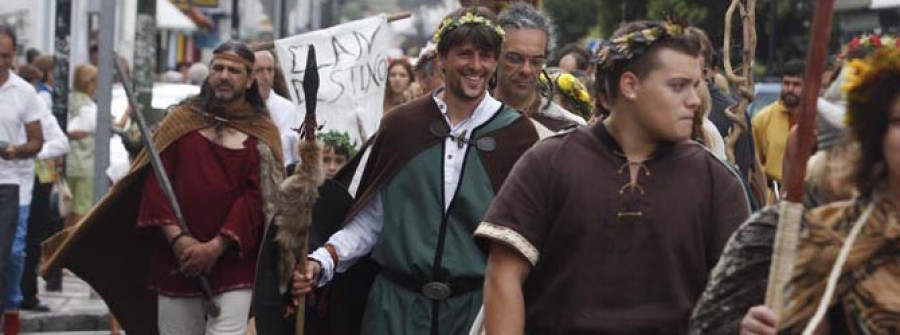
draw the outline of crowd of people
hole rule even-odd
[[[739,98],[721,78],[717,45],[699,28],[677,21],[637,21],[624,23],[594,51],[575,44],[556,47],[552,18],[530,5],[516,2],[497,14],[483,7],[463,7],[447,15],[416,59],[397,58],[388,63],[380,127],[371,135],[359,129],[320,131],[312,153],[297,130],[303,120],[288,95],[275,54],[232,41],[217,46],[208,64],[180,66],[169,78],[201,85],[200,94],[171,107],[153,137],[172,190],[162,187],[145,150],[133,157],[131,168],[96,205],[92,203],[97,70],[93,65],[76,66],[65,133],[51,114],[53,57],[36,55],[27,65],[15,66],[15,33],[0,25],[0,99],[9,112],[0,113],[0,297],[4,304],[4,334],[17,334],[17,309],[45,309],[36,298],[35,277],[44,239],[49,289],[59,289],[60,266],[89,281],[127,331],[167,334],[268,334],[293,329],[291,312],[302,310],[309,334],[578,334],[582,333],[725,334],[887,334],[900,332],[896,265],[900,212],[900,39],[867,34],[846,43],[817,100],[816,142],[807,166],[795,166],[799,149],[797,123],[806,70],[797,60],[781,66],[781,92],[777,101],[754,115],[732,115]],[[764,304],[776,231],[794,169],[806,169],[803,220],[795,265],[778,311]],[[265,256],[290,257],[274,251],[288,221],[304,220],[296,215],[312,215],[306,260],[287,270]],[[53,236],[50,195],[63,179],[75,200],[64,230]],[[314,208],[295,192],[326,179]],[[290,273],[290,283],[269,280],[272,273]],[[742,128],[749,128],[729,144],[723,140]],[[309,156],[320,160],[321,168],[309,169]],[[219,304],[218,314],[209,312],[209,303]],[[348,135],[358,131],[363,144]]]

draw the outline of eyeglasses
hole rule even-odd
[[[504,52],[502,56],[507,63],[516,67],[521,67],[527,62],[531,67],[541,69],[545,65],[546,61],[546,57],[542,56],[534,56],[528,57],[524,55],[520,54],[516,52]]]

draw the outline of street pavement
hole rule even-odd
[[[100,297],[92,292],[89,285],[74,275],[68,274],[63,277],[63,292],[45,292],[43,279],[39,279],[39,298],[42,303],[50,307],[50,312],[43,312],[21,311],[20,316],[22,323],[21,334],[62,335],[80,335],[109,334],[109,312],[107,307]]]

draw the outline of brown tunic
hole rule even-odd
[[[651,158],[638,165],[640,174],[635,184],[630,184],[628,163],[620,148],[601,122],[588,127],[582,127],[569,134],[544,140],[523,156],[510,175],[477,231],[475,236],[511,245],[534,266],[523,288],[526,305],[526,331],[530,334],[599,333],[638,334],[680,334],[686,332],[691,311],[704,288],[710,269],[715,265],[728,237],[750,215],[746,195],[737,176],[704,148],[691,141],[661,147]]]

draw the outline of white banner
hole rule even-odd
[[[275,41],[275,47],[280,65],[284,71],[292,101],[300,107],[301,114],[305,112],[305,98],[302,85],[309,45],[315,46],[320,82],[317,100],[317,119],[319,124],[324,126],[324,130],[336,130],[348,132],[352,140],[356,142],[357,149],[365,139],[360,139],[360,126],[371,137],[381,120],[385,87],[388,77],[387,69],[388,59],[386,52],[393,37],[387,22],[386,16],[382,15]],[[302,115],[298,115],[298,119],[302,119]]]

